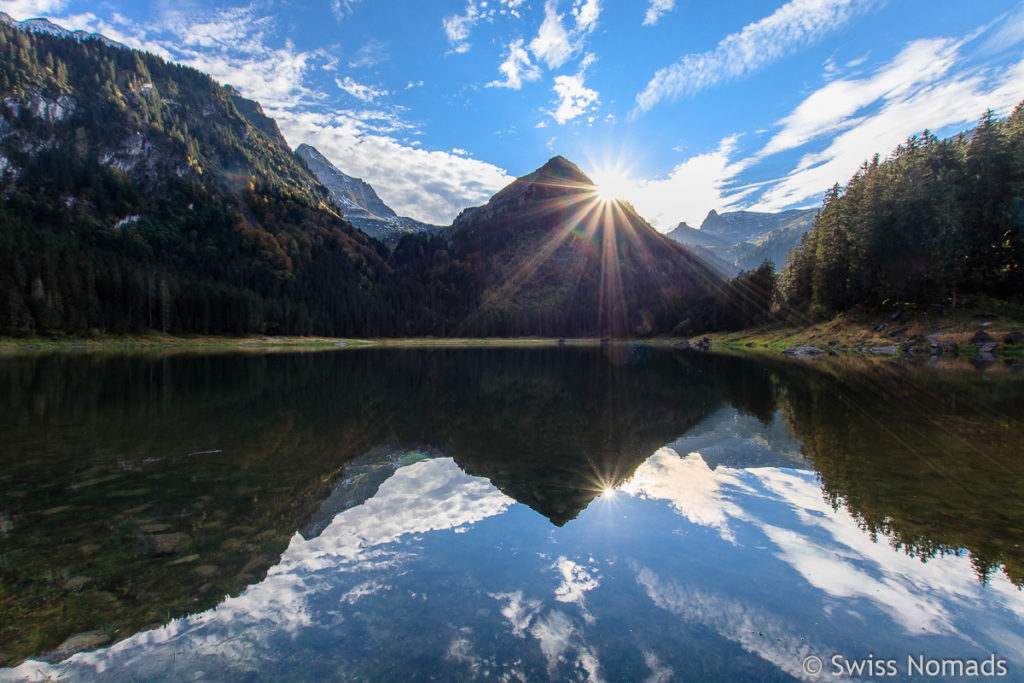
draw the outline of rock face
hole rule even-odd
[[[342,172],[314,147],[302,143],[296,150],[296,154],[305,161],[310,170],[329,191],[334,200],[342,210],[346,219],[362,231],[392,246],[405,234],[441,230],[440,226],[423,223],[407,217],[400,217],[380,199],[372,186],[360,179],[349,176]]]
[[[286,151],[291,151],[275,120],[267,116],[258,102],[244,98],[233,86],[224,86],[237,110],[249,123],[262,132],[273,142]]]
[[[724,264],[733,271],[730,276],[741,270],[752,270],[766,259],[771,259],[779,270],[783,267],[787,253],[811,227],[816,209],[803,210],[791,210],[778,213],[765,213],[745,211],[718,213],[712,209],[698,230],[682,223],[666,235],[678,242],[704,250],[712,257],[708,261],[709,265],[719,270]]]
[[[722,279],[685,248],[654,230],[627,201],[601,201],[591,180],[570,161],[558,155],[539,168],[504,187],[484,205],[463,210],[450,228],[453,257],[473,265],[483,287],[478,317],[495,320],[506,329],[555,336],[621,336],[668,332],[720,286]]]

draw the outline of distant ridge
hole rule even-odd
[[[80,42],[84,40],[97,40],[108,46],[123,49],[130,49],[127,45],[111,40],[99,33],[91,33],[80,30],[71,31],[56,24],[45,18],[31,18],[19,22],[4,12],[0,12],[0,23],[10,26],[26,33],[44,33],[58,37],[71,39]]]
[[[441,226],[427,224],[408,217],[400,217],[380,199],[371,185],[362,180],[343,173],[315,148],[307,144],[300,144],[294,152],[305,161],[310,170],[328,190],[348,221],[362,231],[392,246],[405,234],[440,230]]]
[[[777,271],[784,266],[787,253],[811,227],[817,209],[797,209],[776,213],[741,211],[719,213],[714,210],[710,211],[698,230],[682,222],[676,228],[667,234],[671,239],[691,247],[709,258],[708,265],[731,276],[742,270],[748,271],[756,268],[766,259],[773,260]]]

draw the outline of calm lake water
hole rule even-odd
[[[134,356],[60,355],[0,358],[0,663],[0,680],[468,680],[954,680],[971,672],[1024,681],[1024,373],[1003,364],[987,370],[789,363],[615,346],[603,349],[358,350],[312,353]]]

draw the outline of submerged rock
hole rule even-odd
[[[152,537],[153,547],[153,552],[158,555],[170,554],[174,554],[183,550],[188,546],[190,539],[187,534],[179,532],[159,534]]]

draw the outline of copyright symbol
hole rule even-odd
[[[816,655],[809,655],[802,660],[802,670],[809,675],[816,676],[822,672],[823,664],[821,658]]]

